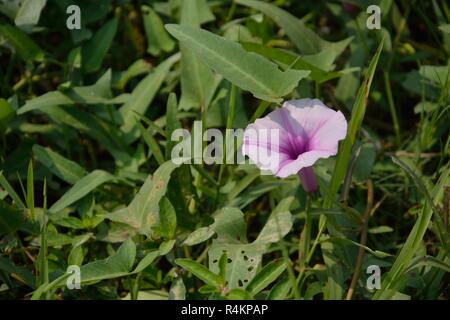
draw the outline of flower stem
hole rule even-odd
[[[311,241],[312,219],[311,210],[312,198],[310,194],[307,194],[306,202],[305,207],[305,212],[306,214],[304,227],[301,236],[300,234],[299,249],[299,266],[300,272],[295,282],[295,287],[298,291],[298,287],[307,267],[308,263],[309,263],[308,256]]]
[[[311,204],[312,200],[310,194],[308,194],[306,200],[306,209],[305,207],[306,216],[304,230],[305,230],[305,234],[303,246],[303,250],[305,258],[308,256],[310,246],[311,238],[312,223],[311,208]]]
[[[318,188],[318,186],[316,178],[312,167],[306,167],[301,169],[298,173],[301,181],[302,186],[305,191],[305,192],[310,193],[315,192]]]
[[[388,102],[389,108],[391,115],[393,123],[396,141],[397,146],[400,147],[401,143],[401,138],[400,127],[396,109],[393,97],[391,88],[391,84],[389,75],[387,71],[383,71],[385,87]]]
[[[323,233],[325,229],[326,225],[326,216],[322,216],[320,219],[319,224],[319,229],[313,244],[311,250],[310,250],[306,259],[307,262],[309,262],[313,255],[318,244],[319,244],[321,236]]]

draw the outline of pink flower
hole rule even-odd
[[[276,176],[284,178],[294,174],[299,174],[303,188],[307,192],[313,192],[317,190],[317,183],[312,166],[319,158],[327,158],[337,154],[338,142],[346,137],[347,131],[347,123],[343,114],[339,111],[334,111],[323,104],[319,99],[301,99],[284,102],[283,106],[251,124],[245,129],[242,153],[248,156],[261,170],[268,170]],[[270,133],[267,139],[267,132]]]

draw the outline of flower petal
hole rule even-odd
[[[309,138],[313,137],[314,135],[327,121],[335,116],[336,112],[323,104],[320,100],[316,99],[302,99],[296,100],[286,101],[283,105],[283,109],[288,110],[291,116],[297,123],[297,125],[300,125],[306,133]]]
[[[289,145],[280,137],[285,136],[284,131],[281,127],[274,126],[270,124],[266,127],[263,125],[266,119],[261,119],[260,121],[248,126],[244,133],[242,149],[242,154],[248,156],[254,164],[263,170],[270,170],[273,174],[279,170],[281,164],[290,158],[289,153]]]
[[[327,150],[322,151],[318,151],[314,150],[313,151],[309,151],[302,154],[298,156],[297,160],[292,160],[283,164],[278,172],[275,173],[275,175],[281,178],[285,178],[291,175],[296,174],[303,168],[309,167],[313,165],[318,159],[323,158],[327,158],[335,154]]]
[[[344,139],[347,134],[347,122],[343,114],[340,111],[336,113],[323,124],[319,127],[315,133],[310,137],[309,144],[309,148],[313,150],[327,150],[332,151],[334,155],[337,153],[338,145],[339,141]]]

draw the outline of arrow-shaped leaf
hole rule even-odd
[[[272,101],[279,102],[282,97],[290,93],[298,84],[299,80],[307,76],[310,71],[296,70],[288,70],[284,72],[278,69],[277,65],[259,55],[245,51],[240,44],[224,38],[202,29],[172,24],[168,24],[166,27],[170,34],[176,38],[198,55],[204,63],[228,80],[237,86],[252,93],[256,97],[268,101]]]

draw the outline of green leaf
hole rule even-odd
[[[186,290],[185,286],[181,277],[176,277],[172,282],[171,287],[169,293],[169,300],[185,300],[186,296]]]
[[[69,265],[74,265],[81,266],[83,262],[85,252],[84,254],[83,246],[81,245],[77,245],[79,246],[74,246],[71,250],[67,259],[68,266]]]
[[[165,130],[164,130],[158,125],[164,125],[160,122],[157,126],[157,124],[155,124],[156,120],[155,122],[142,115],[138,114],[137,115],[141,120],[142,121],[146,123],[153,132],[154,133],[152,134],[157,133],[164,137],[165,138],[167,138]]]
[[[179,59],[179,55],[175,54],[160,64],[148,75],[143,79],[140,82],[133,91],[129,101],[120,108],[120,113],[124,122],[121,129],[126,135],[126,140],[129,144],[139,137],[139,131],[136,126],[135,117],[136,113],[144,115],[157,93],[173,64]]]
[[[228,301],[229,300],[254,300],[254,299],[246,290],[238,289],[231,289],[227,296]]]
[[[162,165],[165,161],[164,157],[158,143],[151,133],[145,128],[144,127],[139,120],[136,120],[136,123],[143,138],[149,148],[149,149],[152,155],[153,154],[159,165]]]
[[[394,231],[394,229],[388,226],[380,226],[376,227],[368,229],[368,233],[372,234],[376,234],[389,233]]]
[[[314,283],[310,284],[306,291],[304,295],[304,299],[307,300],[313,300],[313,297],[319,294],[322,294],[323,292],[323,284],[319,282],[312,282]]]
[[[139,262],[137,266],[133,272],[135,273],[139,273],[143,271],[145,269],[152,264],[152,263],[160,254],[159,250],[155,250],[150,252]]]
[[[441,31],[445,33],[450,34],[450,24],[444,24],[442,25],[441,25],[438,27]]]
[[[176,259],[175,262],[178,265],[190,272],[205,283],[209,285],[213,286],[217,288],[223,285],[224,281],[221,277],[214,273],[209,270],[204,266],[197,262],[193,260],[187,259]]]
[[[69,277],[70,275],[69,273],[65,273],[51,282],[47,284],[45,284],[36,289],[33,293],[31,300],[36,300],[40,299],[42,295],[53,290],[58,287],[62,287],[62,286],[66,285],[66,281]]]
[[[289,292],[291,290],[292,284],[289,278],[288,277],[274,285],[269,294],[267,298],[269,300],[284,300],[286,299]]]
[[[290,213],[286,214],[289,207],[293,200],[293,197],[289,197],[279,203],[272,214],[260,235],[253,243],[247,243],[246,234],[246,226],[242,212],[236,208],[223,208],[214,215],[215,222],[209,228],[213,229],[217,234],[217,239],[214,240],[209,252],[209,265],[211,272],[220,273],[219,262],[224,252],[227,256],[228,264],[226,270],[226,278],[229,288],[245,288],[249,282],[253,279],[262,260],[262,255],[267,251],[269,246],[272,241],[278,241],[289,232],[292,218]]]
[[[173,50],[175,46],[174,41],[170,37],[164,27],[163,23],[161,19],[155,11],[149,6],[143,5],[141,7],[142,17],[143,15],[144,29],[146,34],[148,45],[147,52],[155,56],[159,56],[162,51],[169,52]]]
[[[168,295],[166,291],[160,290],[151,290],[149,291],[141,291],[137,292],[137,297],[134,299],[139,300],[145,301],[154,300],[159,301],[168,299]],[[121,300],[132,300],[131,297],[131,293],[129,293]]]
[[[150,63],[143,59],[138,59],[140,60],[137,60],[129,66],[127,70],[121,72],[120,77],[115,83],[114,86],[118,89],[123,91],[129,80],[140,75],[145,74],[146,74],[151,71],[153,67]]]
[[[255,275],[262,260],[262,254],[265,253],[266,249],[265,245],[252,243],[251,244],[245,243],[233,243],[221,242],[218,237],[218,240],[213,241],[213,244],[208,252],[210,269],[214,272],[219,272],[218,262],[223,253],[227,254],[229,264],[226,271],[226,279],[228,282],[228,287],[232,289],[235,288],[245,288],[247,285]]]
[[[324,54],[328,51],[324,51],[318,54],[301,56],[287,51],[275,48],[270,48],[260,44],[254,43],[241,43],[245,50],[257,53],[275,61],[276,62],[285,69],[307,70],[311,71],[308,77],[312,80],[322,83],[342,76],[351,72],[359,71],[359,68],[351,68],[339,71],[332,72],[331,70],[334,69],[333,60],[330,64],[330,58]]]
[[[172,239],[175,235],[177,224],[177,219],[175,210],[169,199],[167,197],[163,197],[159,203],[160,207],[160,214],[159,212],[160,219],[160,223],[163,236],[168,239]]]
[[[261,231],[259,235],[255,241],[258,242],[267,244],[268,243],[274,243],[279,241],[291,230],[293,225],[292,216],[289,211],[277,212],[279,211],[274,211],[265,225]]]
[[[419,268],[423,266],[431,266],[442,270],[446,272],[446,273],[450,273],[450,264],[444,261],[442,261],[435,257],[426,255],[428,256],[420,257],[415,258],[417,259],[412,260],[406,272],[407,273],[408,273],[415,269]]]
[[[117,127],[111,123],[89,112],[82,111],[81,108],[73,106],[60,107],[56,106],[52,106],[49,108],[40,109],[40,111],[46,114],[54,121],[59,124],[64,124],[77,130],[82,133],[87,135],[99,142],[101,146],[108,150],[115,159],[118,166],[120,167],[124,167],[133,165],[132,150],[125,145],[117,131]]]
[[[169,253],[173,248],[176,242],[176,240],[174,239],[170,240],[169,240],[162,243],[161,244],[159,248],[160,255],[165,255],[169,254]]]
[[[332,43],[325,40],[320,37],[315,33],[304,25],[303,21],[284,10],[283,10],[272,4],[260,1],[248,0],[236,0],[236,3],[253,8],[263,13],[275,21],[285,32],[302,54],[313,54],[325,50],[333,53],[333,60],[340,55],[347,46],[351,42],[352,38],[348,38],[339,42]]]
[[[287,268],[287,264],[285,260],[280,261],[273,261],[268,264],[259,271],[245,289],[253,296],[257,294],[263,290],[278,278]]]
[[[81,283],[93,282],[127,276],[141,272],[147,267],[161,254],[161,250],[151,251],[141,260],[135,269],[131,271],[136,255],[136,244],[130,239],[128,239],[120,246],[116,253],[109,257],[108,258],[91,262],[82,266],[80,270],[81,278]],[[59,287],[66,286],[65,281],[70,274],[66,273],[54,280],[50,283],[39,287],[33,294],[33,299],[37,299],[45,293]]]
[[[212,237],[215,233],[214,229],[210,227],[203,227],[196,230],[189,235],[183,243],[183,245],[192,246],[203,242],[207,240]]]
[[[447,85],[449,80],[450,72],[450,64],[449,64],[445,66],[441,66],[425,65],[421,66],[419,70],[419,74],[423,77],[430,80],[436,84],[442,86],[444,89]]]
[[[119,22],[117,18],[113,18],[102,26],[95,34],[92,39],[85,44],[82,49],[82,60],[83,70],[87,73],[91,73],[99,70],[108,51],[116,34]]]
[[[220,76],[214,74],[208,66],[203,63],[201,58],[197,56],[193,50],[180,43],[181,59],[181,77],[180,75],[181,88],[180,109],[187,110],[194,108],[206,110],[211,102],[213,95],[222,79]],[[203,1],[194,0],[190,1],[183,1],[181,4],[181,13],[180,26],[187,26],[195,28],[199,28],[201,24],[199,13],[199,7]]]
[[[21,5],[15,17],[15,24],[22,29],[31,30],[32,27],[38,24],[42,9],[43,9],[46,4],[47,0],[25,0]]]
[[[214,214],[214,218],[215,222],[210,226],[217,234],[222,242],[236,243],[240,243],[241,240],[246,242],[246,225],[244,220],[244,216],[241,210],[236,208],[226,207],[219,210]]]
[[[134,270],[129,274],[134,274],[139,273],[143,271],[149,266],[150,266],[157,257],[165,255],[173,248],[175,242],[173,241],[169,241],[161,244],[159,249],[157,250],[151,251],[145,255],[145,256],[138,264]]]
[[[119,248],[116,253],[106,259],[94,261],[80,267],[81,283],[84,283],[115,278],[128,275],[133,267],[136,255],[136,244],[130,239],[124,242]]]
[[[226,253],[223,253],[219,260],[218,264],[219,266],[219,274],[224,280],[226,276],[227,262],[228,264],[228,258]]]
[[[198,290],[199,293],[204,294],[210,295],[211,294],[218,293],[219,291],[216,286],[210,285],[203,285],[205,286],[201,286]]]
[[[197,12],[199,20],[199,23],[202,24],[216,20],[215,19],[215,17],[211,11],[210,6],[209,8],[210,4],[206,1],[208,0],[194,0],[191,2],[196,2],[197,6]],[[185,2],[184,0],[183,3]]]
[[[112,98],[112,94],[110,89],[111,81],[111,70],[109,69],[95,84],[87,86],[76,87],[64,90],[65,91],[51,91],[33,99],[27,101],[24,106],[17,111],[19,115],[33,110],[46,109],[53,106],[68,105],[85,104],[89,105],[96,104],[121,104],[129,101],[131,97],[129,94],[125,94]]]
[[[14,19],[17,14],[20,8],[21,2],[25,0],[14,0],[12,1],[0,1],[0,12],[12,19]]]
[[[68,159],[53,151],[47,147],[46,148],[39,145],[34,145],[32,149],[35,157],[40,162],[46,167],[54,174],[67,183],[74,184],[84,176],[87,174],[86,170],[76,163]]]
[[[265,249],[264,245],[255,245],[246,243],[246,226],[243,214],[238,208],[221,208],[214,216],[215,222],[209,227],[216,232],[218,237],[214,240],[209,252],[209,267],[212,272],[220,273],[220,260],[225,253],[226,255],[228,264],[226,268],[226,273],[225,278],[228,282],[228,287],[232,289],[235,288],[242,288],[246,286],[256,272],[262,257],[261,256]]]
[[[246,52],[241,45],[207,31],[201,29],[184,26],[170,24],[165,27],[172,35],[198,55],[204,63],[228,80],[237,86],[244,90],[249,91],[256,97],[265,100],[279,102],[282,97],[290,93],[298,84],[299,80],[307,76],[309,71],[288,70],[283,72],[277,68],[277,65],[262,57],[256,54]]]
[[[95,170],[90,173],[82,178],[59,199],[49,210],[50,213],[55,213],[60,211],[66,208],[78,200],[79,200],[99,186],[107,182],[115,179],[115,177],[109,173],[105,171],[101,170]]]
[[[2,24],[4,25],[0,25],[0,35],[4,37],[10,44],[21,58],[27,62],[35,61],[39,62],[43,61],[44,57],[44,53],[40,47],[26,34],[18,29],[10,25]]]
[[[153,233],[152,228],[158,223],[159,217],[159,203],[162,197],[165,195],[171,174],[178,166],[171,161],[167,161],[157,169],[153,176],[149,176],[131,203],[125,208],[120,209],[105,216],[110,220],[126,224],[134,228],[139,233],[149,236]]]

